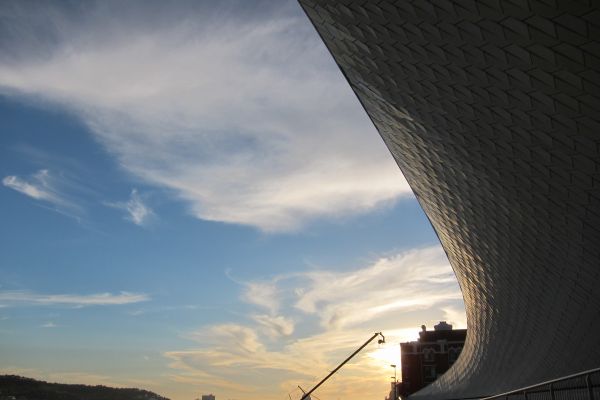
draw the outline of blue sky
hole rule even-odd
[[[0,371],[59,381],[146,387],[176,399],[192,399],[210,391],[222,398],[282,398],[299,384],[309,386],[374,331],[384,330],[389,345],[374,346],[321,392],[354,397],[386,393],[390,362],[397,362],[399,341],[413,338],[421,324],[446,319],[464,327],[464,312],[459,288],[435,235],[394,162],[306,17],[295,2],[117,3],[92,1],[84,3],[45,3],[3,2],[0,8],[0,221]]]

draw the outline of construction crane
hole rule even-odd
[[[307,392],[300,388],[304,393],[300,400],[306,400],[310,399],[310,395],[326,381],[334,374],[344,365],[363,349],[377,337],[379,336],[382,338],[378,340],[378,344],[382,344],[385,343],[385,338],[381,331],[373,334],[373,336],[368,339],[365,343],[356,350],[333,370],[317,384]]]

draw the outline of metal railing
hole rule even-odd
[[[481,398],[481,400],[600,400],[600,368],[596,368],[571,375],[548,381],[526,387],[487,397]]]

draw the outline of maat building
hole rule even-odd
[[[600,367],[600,317],[600,89],[600,2],[589,0],[401,0],[299,0],[408,181],[438,236],[459,283],[463,295],[469,331],[461,356],[444,375],[409,397],[415,400],[436,400],[482,398],[591,370]],[[588,398],[600,398],[597,381],[590,382]],[[552,390],[548,390],[545,399],[554,399]]]

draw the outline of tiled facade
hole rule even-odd
[[[452,398],[488,395],[600,366],[600,195],[600,6],[597,1],[553,0],[413,0],[395,1],[299,0],[319,32],[409,182],[438,235],[462,288],[470,333],[460,358],[446,374],[411,398]]]

